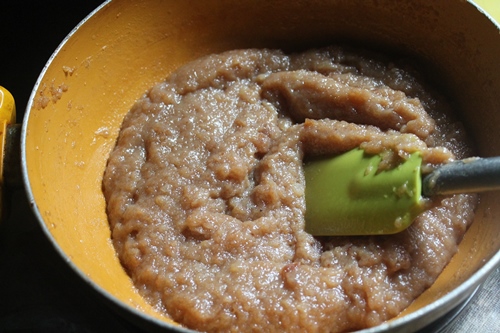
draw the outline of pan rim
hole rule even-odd
[[[174,330],[178,332],[198,332],[180,326],[176,326],[156,318],[152,317],[133,307],[126,304],[93,281],[79,268],[73,262],[64,252],[48,228],[38,208],[30,183],[26,158],[26,144],[30,115],[38,88],[47,70],[61,49],[80,27],[88,21],[98,12],[110,4],[113,0],[106,0],[76,25],[55,50],[46,63],[41,72],[33,88],[27,104],[21,130],[21,169],[24,187],[30,207],[43,231],[56,251],[71,269],[75,273],[87,284],[114,306],[123,311],[133,314],[141,319],[165,329]],[[416,331],[437,320],[450,311],[436,311],[449,304],[455,307],[470,296],[500,264],[500,249],[490,258],[470,277],[444,296],[414,312],[404,316],[371,328],[363,329],[359,333],[398,332],[405,328],[405,332],[409,332],[404,326],[414,322],[413,327]],[[500,25],[478,5],[471,1],[466,1],[474,6],[484,15],[500,30]],[[429,317],[434,318],[429,322],[424,323]],[[123,319],[132,320],[123,315]]]

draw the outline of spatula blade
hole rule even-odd
[[[338,156],[308,162],[305,166],[306,189],[305,193],[306,201],[306,231],[316,236],[369,235],[392,234],[406,229],[423,208],[421,193],[421,178],[420,171],[422,159],[418,153],[412,154],[409,158],[394,169],[379,172],[378,167],[382,157],[378,155],[368,155],[361,149],[355,149]]]

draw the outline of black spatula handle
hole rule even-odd
[[[422,192],[424,196],[430,196],[442,194],[451,194],[481,192],[500,189],[500,157],[492,157],[488,158],[471,158],[450,163],[445,165],[434,171],[423,179]]]

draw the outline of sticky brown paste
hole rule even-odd
[[[422,152],[425,168],[472,154],[462,126],[453,119],[450,104],[419,81],[415,71],[370,53],[343,47],[334,46],[295,54],[265,49],[236,50],[202,58],[180,68],[164,81],[151,89],[134,105],[125,119],[115,148],[110,157],[103,183],[113,243],[123,265],[141,294],[158,309],[186,327],[209,332],[342,332],[374,326],[398,314],[431,285],[456,251],[464,232],[473,219],[475,196],[459,195],[434,199],[431,208],[420,215],[410,228],[396,235],[367,237],[314,237],[304,231],[304,191],[303,160],[309,156],[340,153],[359,146],[370,152],[391,151],[387,164],[417,150]]]

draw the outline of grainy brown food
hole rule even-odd
[[[386,162],[390,164],[416,150],[421,150],[426,168],[471,154],[462,126],[452,119],[449,105],[440,97],[428,91],[412,71],[373,55],[342,47],[331,47],[289,55],[277,50],[238,50],[205,57],[182,67],[140,99],[125,118],[116,146],[110,157],[103,182],[113,242],[122,263],[142,295],[158,309],[187,327],[202,331],[235,332],[340,332],[374,326],[398,314],[431,285],[456,251],[457,245],[473,218],[475,196],[461,195],[434,199],[431,208],[420,215],[410,228],[396,235],[371,237],[314,237],[304,231],[304,191],[303,160],[309,156],[340,153],[359,146],[370,152],[388,151]]]

